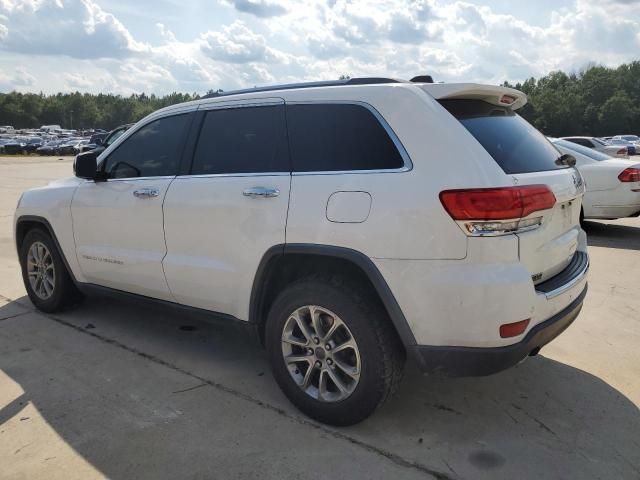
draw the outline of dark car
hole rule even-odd
[[[134,124],[126,124],[118,127],[109,132],[105,137],[103,141],[99,143],[93,142],[93,135],[88,145],[82,145],[81,152],[94,151],[98,155],[103,151],[116,140]]]
[[[26,146],[25,144],[24,151],[27,153],[35,153],[37,149],[43,146],[45,142],[41,138],[37,137],[33,138],[29,138],[26,142]]]
[[[76,155],[80,152],[82,147],[86,145],[86,140],[76,138],[71,140],[67,139],[65,142],[58,146],[58,155]]]
[[[59,155],[59,146],[66,142],[66,140],[53,140],[46,143],[42,146],[36,149],[36,153],[40,155]]]
[[[27,137],[17,137],[4,144],[4,154],[21,154],[26,153]]]
[[[101,145],[108,134],[108,132],[102,132],[98,133],[94,133],[90,138],[88,143],[91,144]]]

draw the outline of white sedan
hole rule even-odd
[[[576,167],[586,182],[586,190],[583,200],[583,211],[580,218],[593,219],[613,219],[636,216],[640,215],[640,164],[636,161],[617,158],[613,158],[601,152],[561,139],[549,139],[561,153],[572,155],[576,160]]]
[[[629,154],[629,150],[626,145],[617,145],[609,144],[599,138],[582,136],[574,136],[572,137],[563,137],[562,139],[577,145],[579,145],[601,152],[614,157],[627,157]]]

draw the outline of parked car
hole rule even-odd
[[[594,137],[577,137],[563,137],[561,138],[573,143],[605,153],[613,157],[625,157],[629,155],[629,149],[625,146],[610,145],[601,139]]]
[[[44,141],[39,137],[31,137],[26,140],[24,150],[25,153],[35,153],[37,149],[44,145]]]
[[[584,186],[579,175],[548,141],[515,111],[527,102],[524,93],[505,87],[471,84],[439,84],[365,78],[255,89],[218,95],[156,111],[130,128],[99,155],[93,150],[76,156],[74,177],[23,193],[15,214],[15,238],[27,293],[37,308],[52,313],[75,301],[80,293],[98,289],[199,309],[248,326],[265,344],[276,381],[293,404],[317,421],[346,426],[365,419],[397,388],[407,356],[426,372],[444,375],[488,375],[512,366],[537,352],[569,326],[579,314],[586,292],[588,261],[586,236],[579,223]]]
[[[631,156],[640,154],[640,146],[625,140],[613,138],[607,142],[610,145],[621,147],[627,147],[627,156]]]
[[[5,144],[13,142],[13,138],[0,138],[0,153],[4,153],[4,146]]]
[[[22,154],[26,153],[26,148],[29,137],[15,137],[8,142],[4,144],[4,154]]]
[[[586,219],[613,219],[638,216],[640,212],[640,163],[636,161],[613,158],[601,152],[561,139],[550,139],[562,154],[572,155],[576,160],[576,167],[585,180],[587,188],[583,200],[581,218]]]
[[[610,139],[615,140],[621,140],[629,142],[637,145],[640,144],[640,137],[636,135],[617,135],[613,137]]]
[[[94,151],[98,154],[105,150],[107,148],[113,143],[134,124],[126,124],[118,127],[109,132],[101,142],[90,141],[88,144],[83,146],[81,151],[84,152],[90,151]]]
[[[58,146],[58,155],[76,155],[80,152],[82,147],[88,144],[88,140],[79,139],[69,139],[65,141],[65,142]]]
[[[66,140],[62,140],[58,139],[59,140],[53,140],[46,143],[42,146],[36,149],[36,153],[40,155],[60,155],[59,146],[66,142]]]

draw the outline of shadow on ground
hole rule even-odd
[[[365,423],[346,429],[320,429],[323,445],[311,440],[319,431],[286,402],[271,377],[264,353],[244,332],[232,326],[206,323],[200,318],[187,316],[145,304],[98,297],[66,313],[53,316],[30,313],[0,322],[0,369],[19,384],[24,393],[0,409],[0,425],[18,416],[26,401],[32,403],[57,435],[84,459],[109,478],[176,478],[287,477],[296,475],[289,463],[309,459],[324,462],[327,472],[341,461],[336,447],[345,443],[367,454],[375,453],[382,465],[390,461],[405,467],[407,474],[434,472],[442,478],[638,478],[640,474],[640,411],[629,399],[600,379],[579,369],[539,356],[501,374],[483,378],[450,380],[422,377],[410,366],[397,396]],[[0,319],[4,309],[15,313],[15,303],[0,308]],[[316,470],[311,477],[323,477]],[[23,298],[20,305],[31,305]]]
[[[613,248],[631,250],[640,250],[640,218],[637,226],[632,226],[620,224],[589,221],[584,221],[584,229],[587,233],[589,246]]]

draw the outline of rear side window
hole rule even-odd
[[[581,145],[574,143],[564,139],[560,139],[553,142],[556,144],[582,154],[592,159],[597,161],[608,160],[612,158],[608,155],[591,148],[585,147]]]
[[[192,167],[192,174],[223,174],[246,173],[290,172],[287,147],[284,111],[284,106],[261,106],[229,109],[220,109],[207,112],[203,122],[195,152]]]
[[[568,138],[567,141],[586,147],[591,148],[595,147],[594,146],[592,142],[586,139],[576,138]]]
[[[404,166],[403,158],[387,132],[373,113],[363,106],[351,104],[295,104],[287,106],[287,121],[293,170],[299,172],[324,171],[347,171],[396,169]]]
[[[440,103],[456,118],[460,121],[463,125],[494,159],[506,174],[518,174],[569,168],[565,165],[556,165],[556,161],[561,155],[555,147],[538,131],[521,117],[513,112],[510,108],[492,105],[486,102],[477,100],[441,100]]]

